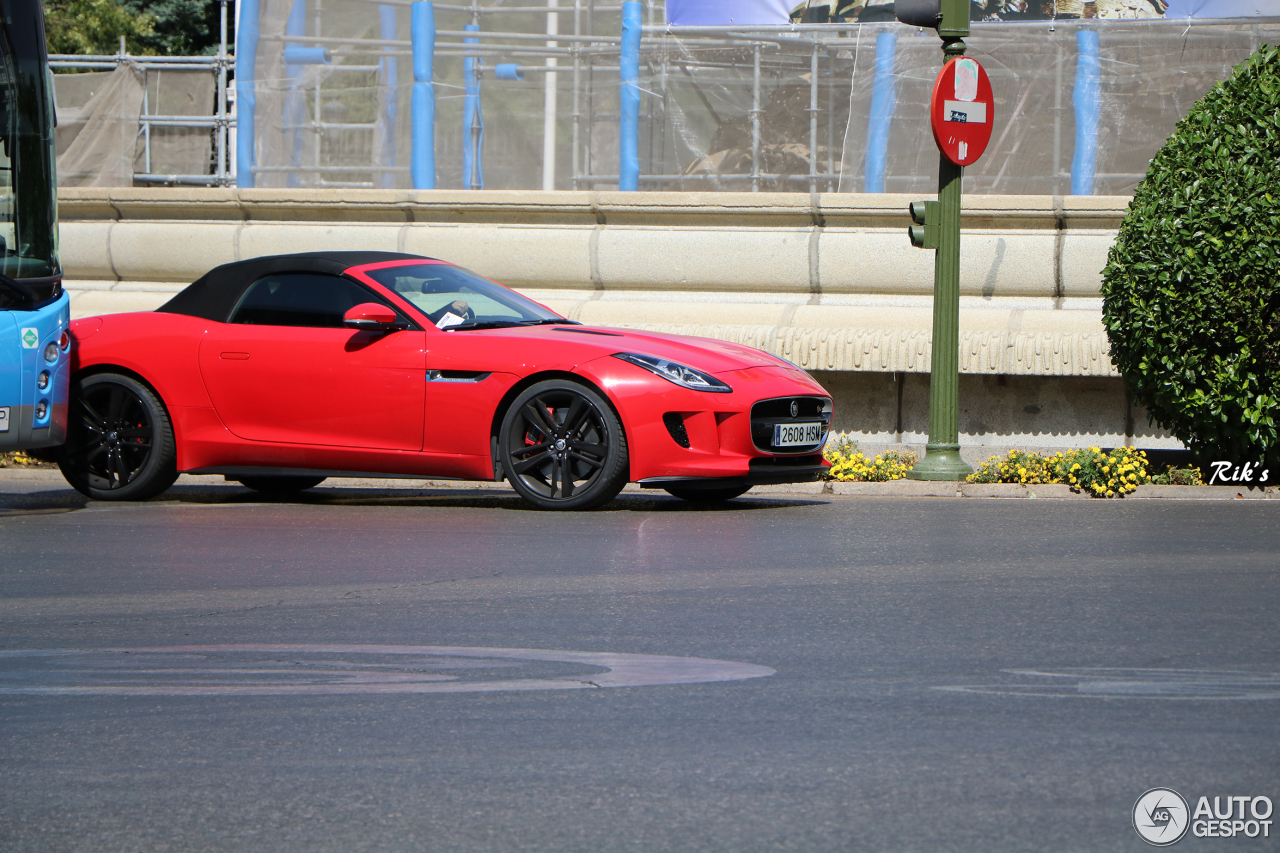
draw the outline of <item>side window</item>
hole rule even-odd
[[[382,301],[373,293],[356,283],[340,277],[317,273],[280,273],[267,276],[254,283],[245,293],[229,321],[236,324],[343,328],[343,316],[351,307],[365,302]]]

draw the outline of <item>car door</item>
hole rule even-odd
[[[251,285],[227,323],[214,326],[200,343],[200,370],[216,411],[233,435],[255,441],[416,451],[422,448],[425,374],[424,332],[419,328],[396,331],[358,331],[343,326],[342,315],[355,304],[384,301],[372,291],[343,277],[310,272],[270,274]]]

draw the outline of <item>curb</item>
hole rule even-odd
[[[950,498],[1095,500],[1082,492],[1073,492],[1067,485],[979,484],[938,481],[919,481],[902,479],[888,482],[819,482],[758,486],[748,491],[747,496],[863,497],[933,497]],[[1123,500],[1280,500],[1280,491],[1275,488],[1244,489],[1231,486],[1177,486],[1143,485]],[[348,488],[439,490],[488,490],[511,491],[506,482],[407,479],[396,478],[334,478],[326,482],[327,487]],[[70,488],[57,468],[0,468],[0,481],[31,481],[55,483]],[[214,486],[231,485],[220,475],[196,475],[182,474],[174,484],[180,486]],[[623,488],[625,494],[665,495],[661,490],[644,489],[633,483]]]
[[[1062,484],[980,484],[957,482],[939,482],[899,480],[879,483],[861,482],[829,482],[830,494],[841,496],[914,496],[982,498],[995,499],[1023,498],[1095,500],[1090,496]],[[1280,500],[1280,493],[1274,488],[1245,489],[1228,486],[1188,486],[1142,485],[1122,500],[1144,499],[1205,500]]]

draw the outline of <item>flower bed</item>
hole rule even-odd
[[[1205,485],[1198,468],[1167,468],[1153,475],[1144,451],[1124,447],[1108,450],[1092,447],[1056,453],[1050,456],[1019,450],[989,457],[967,478],[967,482],[990,484],[1002,483],[1032,485],[1045,484],[1063,484],[1078,492],[1099,498],[1123,497],[1145,484],[1168,485]],[[883,482],[905,478],[907,473],[917,462],[917,455],[909,451],[889,451],[869,459],[858,448],[856,443],[843,434],[834,434],[825,448],[824,456],[833,464],[827,474],[828,479],[844,482]]]

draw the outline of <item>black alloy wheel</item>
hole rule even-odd
[[[327,478],[323,476],[279,475],[255,475],[235,478],[243,485],[258,492],[269,495],[285,495],[294,494],[317,486]]]
[[[504,415],[499,434],[499,450],[506,479],[523,499],[541,509],[585,510],[596,508],[615,498],[629,478],[627,445],[622,426],[609,404],[594,390],[569,380],[548,380],[533,385],[517,397]]]
[[[663,489],[676,498],[695,503],[704,504],[719,503],[734,499],[747,492],[752,487],[748,486],[737,486],[718,488],[702,488],[673,486]]]
[[[162,493],[177,479],[176,448],[171,421],[163,404],[151,389],[128,375],[101,373],[80,379],[73,388],[68,424],[68,438],[59,456],[59,466],[69,483],[81,493],[98,500],[143,500]]]

